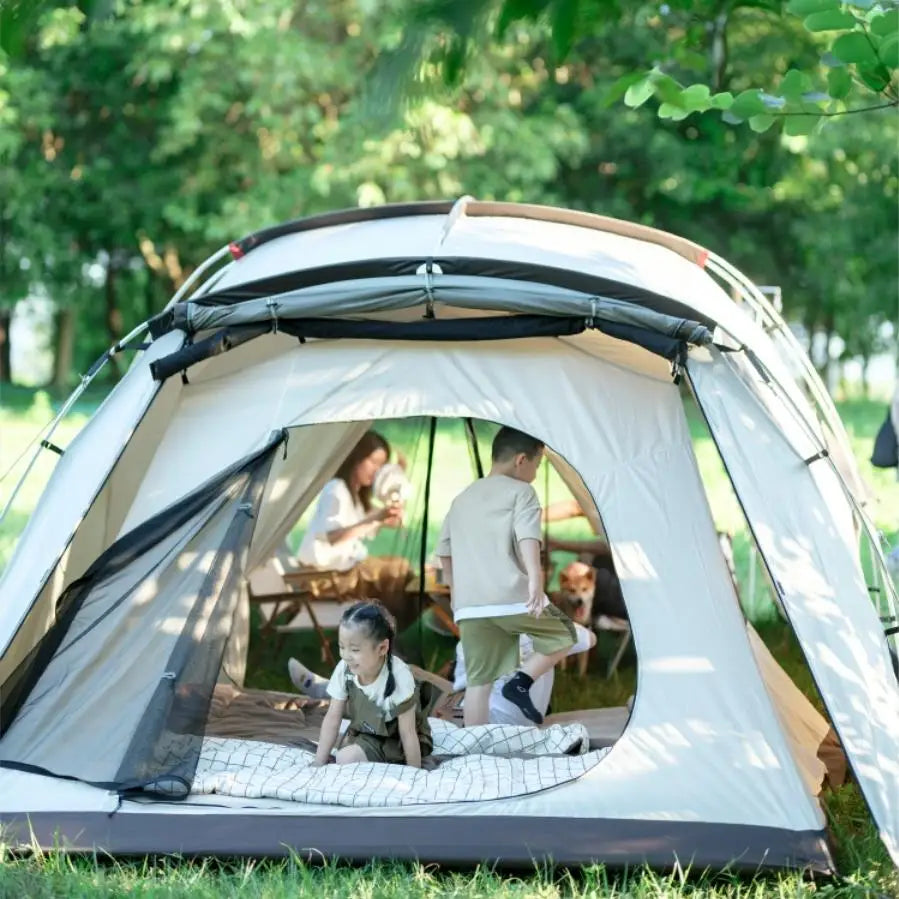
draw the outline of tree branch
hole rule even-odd
[[[767,114],[779,117],[794,116],[835,117],[851,114],[867,112],[885,108],[895,107],[899,107],[899,99],[885,103],[871,106],[832,112],[821,111],[817,112],[806,111],[784,112],[772,112]]]

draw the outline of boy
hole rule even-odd
[[[492,468],[486,477],[470,485],[455,499],[444,522],[437,551],[451,596],[455,620],[458,624],[467,668],[467,684],[464,708],[464,726],[488,723],[490,691],[495,680],[511,671],[516,671],[502,688],[502,696],[518,707],[529,721],[540,724],[544,718],[529,697],[532,684],[565,657],[576,640],[574,624],[545,597],[540,555],[541,541],[541,508],[533,484],[545,448],[539,440],[511,428],[502,427],[492,442]],[[519,668],[519,638],[524,633],[532,638],[534,653]]]

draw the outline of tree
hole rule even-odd
[[[632,18],[641,28],[654,32],[658,40],[649,54],[614,80],[605,77],[608,103],[623,99],[627,106],[638,107],[655,97],[660,119],[684,120],[695,113],[717,111],[730,124],[748,123],[753,130],[763,131],[780,121],[788,135],[810,134],[823,119],[865,110],[899,106],[899,8],[895,0],[846,2],[838,0],[789,0],[785,7],[777,0],[670,0],[663,2],[610,0],[415,0],[410,5],[411,25],[387,69],[406,76],[416,70],[425,80],[439,75],[452,86],[486,40],[513,41],[516,23],[548,21],[552,31],[555,65],[563,65],[577,50],[583,56],[588,46],[599,47],[621,18]],[[769,31],[775,23],[801,52],[797,64],[779,72],[755,73],[754,81],[734,93],[727,77],[729,56],[734,47],[734,29],[756,21]],[[694,81],[697,69],[708,71],[705,81]],[[389,81],[395,90],[401,79]]]

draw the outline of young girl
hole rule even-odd
[[[430,753],[433,745],[426,715],[421,706],[419,689],[408,666],[392,654],[395,629],[393,620],[382,604],[376,601],[364,601],[351,606],[342,616],[338,632],[341,661],[335,669],[327,688],[331,701],[321,728],[315,766],[327,764],[338,737],[342,717],[350,718],[345,744],[336,754],[336,763],[383,762],[421,767],[422,756]]]

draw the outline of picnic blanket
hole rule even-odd
[[[435,755],[444,759],[435,770],[414,769],[407,766],[369,763],[312,767],[313,753],[298,747],[258,741],[212,737],[205,738],[191,789],[194,794],[217,794],[245,798],[271,798],[306,803],[361,807],[388,807],[508,798],[541,791],[580,777],[599,762],[608,749],[588,751],[589,737],[583,725],[573,723],[544,728],[486,725],[463,729],[438,719],[431,719]]]

